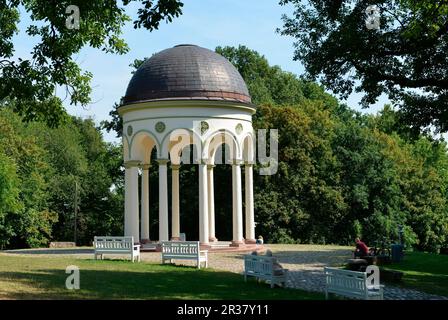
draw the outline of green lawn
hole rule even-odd
[[[271,289],[268,285],[251,280],[245,283],[241,275],[208,269],[197,270],[196,268],[144,263],[133,263],[122,260],[96,260],[54,257],[20,256],[0,254],[0,299],[323,299],[323,295],[298,290],[277,288]],[[65,270],[68,265],[77,265],[80,269],[80,290],[66,290],[65,285],[66,275]]]
[[[448,296],[448,255],[441,255],[419,252],[406,252],[404,260],[401,262],[386,266],[389,269],[398,270],[404,272],[403,280],[400,285],[403,287],[411,288],[425,292],[439,295]]]

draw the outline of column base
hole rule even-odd
[[[245,245],[244,241],[231,241],[233,242],[229,245],[232,247],[241,247]]]
[[[208,243],[200,243],[200,250],[209,250],[211,249],[211,245]]]
[[[171,241],[180,241],[180,237],[173,237],[175,236],[171,237]]]
[[[140,242],[141,244],[145,244],[150,242],[150,239],[141,239]]]
[[[245,242],[245,244],[256,244],[256,240],[254,239],[246,239]]]
[[[216,242],[219,240],[215,237],[210,237],[209,240],[209,242]]]

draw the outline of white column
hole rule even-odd
[[[214,242],[218,241],[215,235],[215,220],[214,199],[214,184],[213,171],[214,165],[208,165],[207,167],[207,171],[208,193],[208,205],[209,227],[209,241]]]
[[[169,160],[163,159],[158,160],[159,166],[159,241],[168,241],[169,239],[168,211],[168,196],[167,173],[167,164]]]
[[[143,243],[149,241],[150,237],[149,231],[150,229],[149,214],[149,171],[150,165],[146,164],[142,166],[142,170],[141,201],[141,222],[140,226],[141,234],[141,238]]]
[[[172,236],[172,240],[180,240],[180,219],[179,196],[179,173],[180,165],[171,165],[172,173]]]
[[[208,199],[207,192],[208,194],[207,179],[207,166],[203,161],[198,165],[199,171],[199,239],[200,243],[204,245],[208,245],[209,241],[208,218]]]
[[[243,233],[242,210],[242,196],[241,175],[241,171],[239,162],[235,161],[232,165],[232,172],[233,194],[233,235],[232,246],[240,246],[243,242]]]
[[[246,243],[256,243],[255,236],[254,210],[253,187],[253,164],[246,163],[245,168],[245,207],[246,229]]]
[[[125,163],[125,210],[124,233],[125,236],[134,236],[134,242],[138,243],[140,239],[139,238],[139,206],[138,183],[138,170],[137,163]]]

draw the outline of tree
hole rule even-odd
[[[310,101],[297,106],[290,107],[284,106],[260,106],[254,121],[254,128],[278,129],[279,135],[279,156],[278,171],[275,175],[267,176],[254,175],[254,191],[255,213],[258,222],[257,233],[262,234],[267,241],[273,242],[294,243],[299,242],[303,243],[312,242],[316,243],[337,242],[337,236],[333,231],[337,221],[344,215],[346,208],[339,184],[339,173],[336,169],[337,163],[331,148],[331,142],[334,132],[335,123],[331,118],[329,112],[324,110],[322,101]]]
[[[0,249],[2,249],[9,244],[9,240],[14,234],[14,230],[11,225],[7,221],[7,215],[12,211],[18,210],[20,206],[19,195],[19,180],[16,173],[16,168],[14,162],[3,154],[0,152]]]
[[[2,108],[0,112],[0,246],[14,248],[46,246],[50,240],[71,241],[74,237],[74,228],[75,182],[79,189],[78,202],[79,214],[77,220],[77,244],[88,245],[96,234],[109,235],[122,234],[123,210],[123,191],[122,150],[121,146],[104,142],[100,131],[91,119],[70,118],[57,128],[49,128],[43,123],[36,122],[26,123],[16,114],[7,108]]]
[[[5,157],[12,162],[13,167],[3,167],[4,173],[9,175],[8,184],[14,186],[10,191],[10,196],[15,198],[15,201],[0,199],[0,207],[6,205],[6,213],[0,221],[0,229],[4,231],[0,234],[2,244],[14,247],[33,247],[47,244],[52,235],[52,227],[57,219],[57,215],[49,206],[49,177],[54,172],[46,160],[46,151],[37,144],[36,136],[28,134],[26,129],[20,118],[8,109],[2,109],[0,115],[0,158]]]
[[[52,126],[56,126],[67,118],[61,99],[55,97],[55,90],[58,86],[66,89],[66,95],[70,97],[70,103],[85,105],[90,102],[90,88],[91,73],[83,72],[72,56],[77,53],[86,45],[109,53],[124,54],[129,50],[121,35],[123,25],[131,19],[125,12],[124,8],[133,2],[140,2],[142,7],[138,11],[134,24],[135,29],[143,27],[151,31],[158,28],[161,21],[171,22],[173,18],[180,16],[183,3],[179,0],[122,0],[121,5],[115,0],[79,1],[17,0],[0,0],[0,98],[1,106],[9,106],[21,115],[25,121],[34,120],[41,120]],[[33,22],[26,28],[26,35],[40,39],[31,51],[32,60],[21,57],[14,57],[14,47],[13,38],[18,32],[18,23],[21,17],[21,12],[26,12]],[[69,5],[77,5],[80,13],[80,29],[73,29],[66,26],[67,17],[66,10]]]
[[[325,100],[326,104],[333,106],[337,105],[337,101],[316,84],[299,78],[292,73],[284,71],[278,66],[270,66],[266,58],[255,51],[241,45],[238,47],[217,47],[215,51],[228,59],[237,69],[245,81],[247,85],[254,104],[290,105],[297,105],[303,102],[307,99],[321,100]]]
[[[384,93],[400,108],[400,118],[406,123],[415,127],[424,129],[431,125],[441,132],[448,131],[448,40],[448,3],[443,0],[400,0],[364,1],[346,0],[334,1],[312,0],[280,0],[281,5],[292,4],[296,7],[292,17],[284,16],[281,34],[294,37],[296,50],[294,59],[302,62],[306,69],[306,74],[309,79],[319,79],[323,85],[345,98],[354,91],[365,93],[361,103],[365,108],[376,102],[378,97]],[[381,15],[379,29],[369,30],[366,25],[366,9],[373,4],[377,5]]]

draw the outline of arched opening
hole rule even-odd
[[[125,219],[125,235],[129,235],[134,237],[134,241],[145,243],[154,237],[154,225],[159,222],[153,218],[156,216],[152,210],[155,206],[156,198],[151,196],[151,192],[153,188],[150,187],[151,176],[154,173],[149,169],[153,163],[159,148],[157,141],[151,133],[146,131],[139,131],[131,139],[129,145],[124,148],[124,156],[128,163],[125,193],[126,200]]]
[[[180,219],[179,217],[180,225],[179,227],[180,233],[186,233],[186,240],[191,241],[199,241],[199,184],[199,178],[196,154],[198,151],[196,145],[190,144],[183,147],[181,151],[181,159],[179,173],[179,209]]]
[[[164,141],[164,145],[169,154],[171,166],[170,175],[171,186],[170,187],[172,199],[170,203],[171,221],[171,238],[177,241],[182,233],[186,235],[186,240],[195,241],[199,240],[199,176],[197,168],[198,161],[201,157],[202,144],[200,137],[196,135],[193,131],[186,129],[176,129],[167,136]]]
[[[229,132],[223,130],[213,134],[206,144],[206,151],[209,157],[209,162],[212,167],[212,176],[211,183],[213,183],[213,195],[208,196],[213,198],[211,199],[213,208],[211,214],[215,216],[210,216],[211,221],[210,229],[212,238],[216,238],[222,241],[229,241],[233,239],[233,191],[232,164],[237,157],[239,152],[237,142],[234,136]]]

